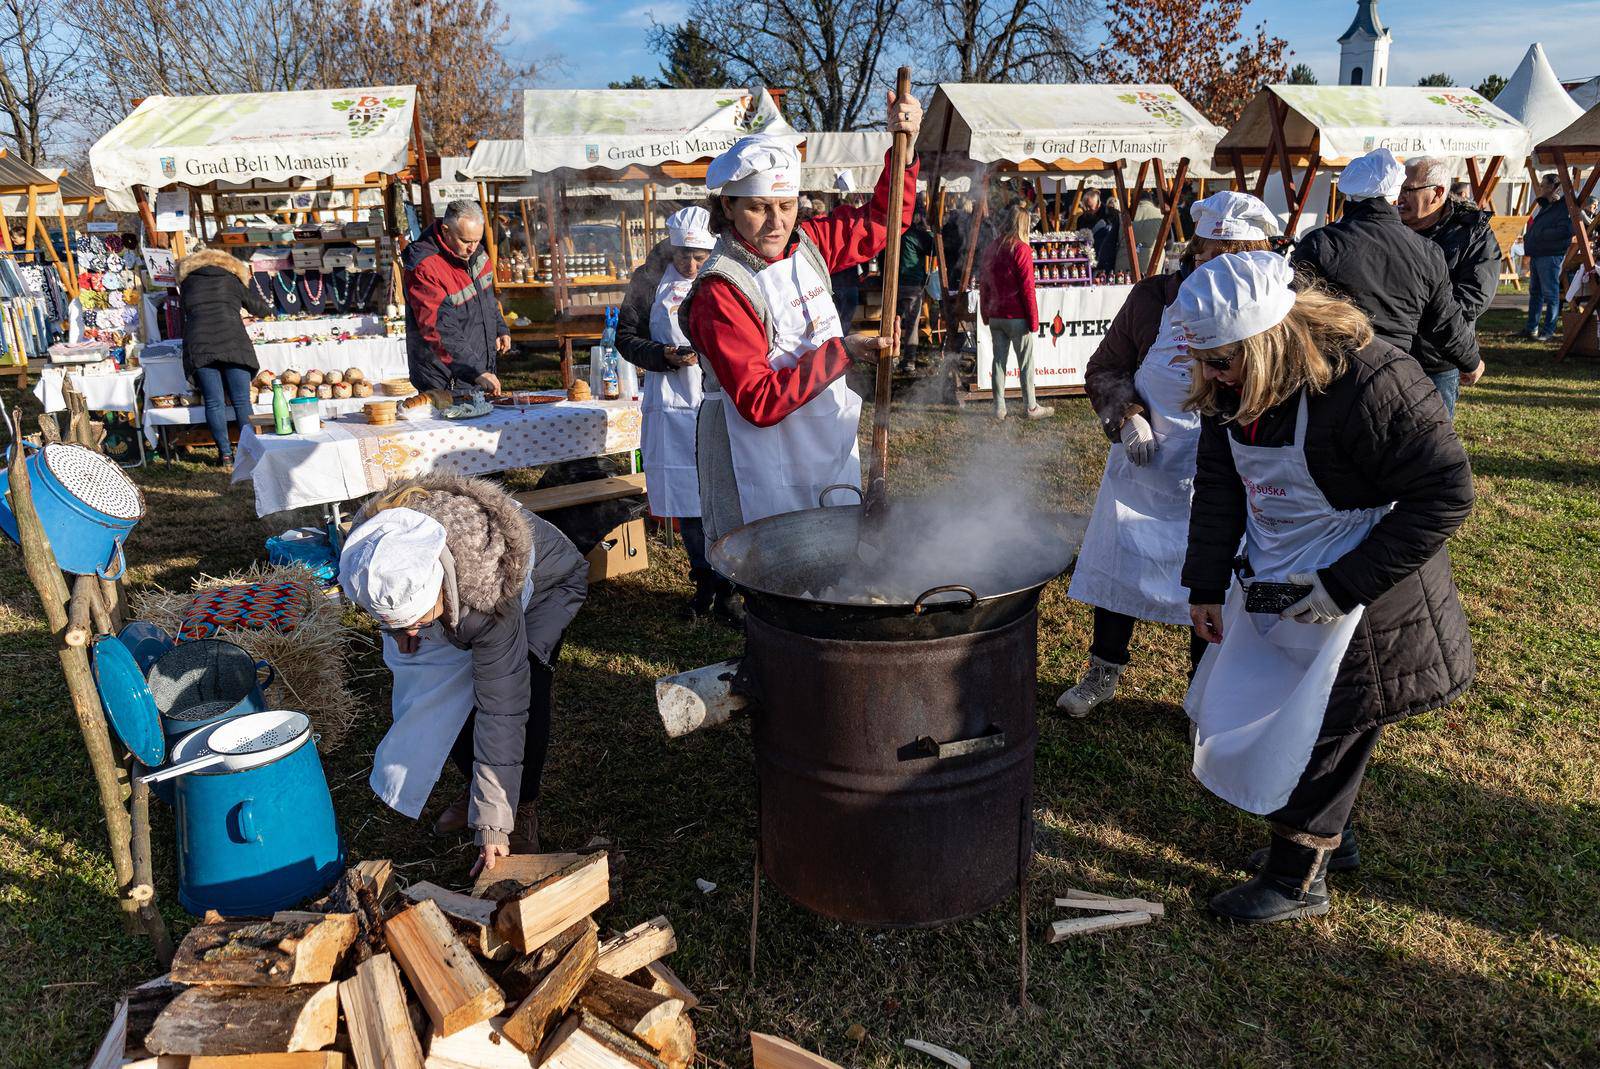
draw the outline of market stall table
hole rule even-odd
[[[433,472],[476,475],[637,450],[641,421],[638,405],[627,401],[588,401],[499,408],[478,420],[456,421],[431,418],[375,426],[353,418],[326,422],[320,432],[310,435],[243,434],[233,481],[249,479],[254,483],[258,516],[291,509],[334,504],[380,491],[392,482]]]
[[[85,373],[54,366],[40,370],[40,380],[32,391],[47,412],[65,411],[67,407],[64,394],[64,382],[70,380],[74,388],[83,395],[89,411],[108,411],[136,413],[139,406],[139,383],[144,371],[140,368],[127,369],[113,373]]]

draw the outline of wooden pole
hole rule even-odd
[[[153,247],[163,249],[170,248],[167,234],[157,231],[155,219],[148,200],[146,187],[135,184],[132,188],[137,203],[139,215],[144,226],[148,243]]]
[[[1081,200],[1086,187],[1087,177],[1080,177],[1072,199],[1069,215],[1070,220],[1073,225],[1072,229],[1076,230],[1076,222],[1081,209]]]
[[[1288,105],[1274,96],[1269,99],[1270,130],[1274,148],[1278,158],[1278,166],[1286,205],[1293,204],[1295,199],[1292,157],[1287,146],[1287,138],[1283,123],[1288,111]]]
[[[1581,209],[1582,200],[1576,187],[1573,171],[1563,149],[1556,149],[1553,153],[1566,207],[1572,219],[1580,255],[1589,274],[1591,288],[1596,285],[1593,280],[1597,273],[1596,256]],[[1600,310],[1600,289],[1597,289],[1586,306],[1579,304],[1581,310],[1575,329],[1567,332],[1557,353],[1556,360],[1560,361],[1566,357],[1590,322]],[[1584,188],[1585,195],[1594,187],[1600,168],[1596,166]]]
[[[1132,279],[1135,283],[1142,279],[1135,236],[1132,223],[1132,209],[1130,204],[1124,176],[1125,160],[1117,160],[1113,166],[1113,172],[1115,191],[1121,212],[1122,239],[1126,244]]]
[[[485,220],[485,233],[491,269],[491,276],[498,288],[499,277],[498,268],[499,253],[498,244],[495,235],[495,216],[491,213],[487,198],[486,183],[480,180],[477,184],[479,206]]]
[[[58,221],[61,227],[62,238],[67,257],[67,274],[66,287],[70,297],[77,298],[79,291],[77,281],[77,275],[71,237],[68,231],[64,201],[59,201],[58,206]]]
[[[891,339],[890,348],[880,350],[876,372],[874,416],[868,484],[865,496],[865,512],[872,513],[882,508],[886,494],[886,475],[893,371],[900,340],[897,319],[905,177],[908,157],[911,151],[909,133],[898,132],[894,135],[890,161],[890,193],[887,210],[887,242],[883,256],[882,303],[879,326],[879,338]],[[907,99],[911,91],[911,68],[903,65],[898,71],[895,102]]]
[[[1297,194],[1290,200],[1291,210],[1284,232],[1288,237],[1293,238],[1303,213],[1316,176],[1320,168],[1320,154],[1314,153],[1309,159],[1303,180]]]
[[[431,194],[429,190],[430,178],[426,145],[422,127],[421,113],[422,109],[420,89],[414,101],[412,119],[412,136],[416,157],[416,174],[421,192],[419,209],[424,227],[431,225],[434,220]],[[355,197],[359,202],[359,192]]]
[[[134,875],[134,883],[129,895],[135,902],[140,918],[152,940],[155,953],[163,969],[170,966],[174,953],[172,940],[155,902],[149,805],[150,787],[138,779],[145,769],[130,755],[127,772],[131,790],[130,805],[131,853]]]
[[[970,215],[966,247],[964,251],[964,261],[960,289],[964,292],[970,289],[978,241],[982,223],[987,214],[988,202],[989,175],[986,171],[981,181],[977,200]]]
[[[1490,200],[1500,182],[1502,166],[1504,162],[1504,156],[1495,156],[1490,159],[1482,180],[1483,186],[1478,202],[1479,208],[1488,208]]]
[[[1163,264],[1166,242],[1179,208],[1179,201],[1176,196],[1168,197],[1160,228],[1148,260],[1147,274],[1155,275]],[[1177,189],[1186,178],[1189,162],[1186,157],[1180,160],[1174,175],[1173,188]],[[1157,165],[1159,175],[1161,166],[1158,160]]]

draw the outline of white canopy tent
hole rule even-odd
[[[1527,128],[1536,144],[1566,128],[1582,116],[1584,110],[1563,88],[1547,58],[1541,44],[1536,42],[1530,46],[1521,63],[1492,103]]]
[[[1590,109],[1600,104],[1600,75],[1586,81],[1569,91],[1571,98],[1584,110]]]

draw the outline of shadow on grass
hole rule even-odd
[[[1479,447],[1472,450],[1472,470],[1475,475],[1482,475],[1529,480],[1557,487],[1573,487],[1589,484],[1600,484],[1600,464],[1580,462],[1562,458],[1537,458],[1511,454],[1488,452]]]

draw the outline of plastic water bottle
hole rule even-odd
[[[614,400],[621,396],[619,358],[615,343],[617,316],[615,309],[608,309],[605,328],[602,337],[603,354],[601,373],[603,398],[607,400]]]
[[[274,432],[278,435],[289,435],[293,433],[293,427],[291,419],[288,401],[283,391],[282,383],[274,380],[272,394],[272,409],[274,424]]]

